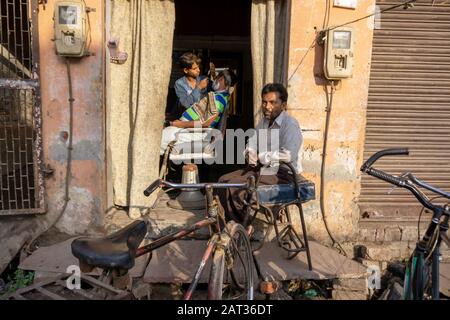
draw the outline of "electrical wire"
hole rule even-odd
[[[298,69],[303,63],[303,62],[308,54],[311,50],[311,49],[315,47],[316,42],[317,38],[317,34],[308,48],[306,52],[302,58],[299,63],[294,70],[288,80],[288,84],[290,82],[293,77],[296,73]]]
[[[332,81],[330,95],[328,92],[327,85],[324,86],[327,100],[326,119],[324,134],[324,138],[322,155],[321,174],[320,199],[320,208],[325,228],[331,240],[333,246],[337,246],[338,250],[345,256],[348,256],[338,241],[336,241],[329,228],[326,217],[325,208],[324,190],[325,188],[325,174],[326,154],[327,150],[329,125],[332,106],[334,91],[335,93],[335,88],[334,81]],[[304,61],[306,57],[318,41],[320,36],[323,36],[325,32],[363,20],[373,16],[402,6],[406,6],[416,1],[417,0],[411,0],[395,5],[374,13],[355,20],[353,20],[343,24],[329,28],[328,26],[331,14],[330,0],[326,0],[326,8],[323,23],[322,31],[317,33],[316,34],[311,44],[297,66],[292,73],[288,80],[288,84]]]
[[[323,142],[322,157],[321,171],[320,194],[320,206],[322,217],[324,224],[326,230],[332,242],[333,247],[336,245],[339,251],[345,256],[347,256],[347,254],[338,241],[334,237],[331,232],[327,222],[325,210],[325,199],[324,195],[325,189],[326,155],[327,154],[328,138],[329,127],[331,115],[332,106],[335,89],[335,85],[334,81],[331,81],[331,90],[329,94],[327,85],[323,86],[326,94],[327,102],[326,117]]]
[[[326,0],[326,6],[325,11],[324,18],[322,26],[322,29],[324,29],[328,27],[330,15],[331,8],[330,7],[330,0]]]
[[[85,49],[89,52],[90,47],[92,42],[92,35],[91,28],[90,17],[88,13],[86,15],[87,17],[88,27],[89,41],[86,48],[88,49]],[[87,6],[85,2],[85,0],[83,0],[83,2],[85,6],[86,9],[87,7]]]
[[[433,245],[429,251],[429,255],[425,258],[425,261],[428,261],[435,249],[437,245],[439,237],[438,237],[440,230],[439,228],[436,228],[435,232],[429,242],[429,243],[433,243]],[[419,216],[417,228],[418,232],[418,241],[420,241],[420,225],[422,216],[425,210],[425,207],[422,207]],[[432,198],[431,197],[430,202],[432,202],[437,199],[442,198],[447,198],[443,196],[436,196]]]
[[[328,7],[328,14],[326,24],[326,26],[324,27],[328,28],[331,15],[332,5],[332,4],[331,0],[328,0],[327,9]]]
[[[413,3],[417,1],[418,0],[410,0],[400,4],[394,5],[385,9],[381,10],[377,12],[377,11],[373,13],[363,17],[347,22],[343,24],[332,27],[325,30],[323,31],[330,31],[335,29],[341,27],[358,22],[365,19],[369,18],[375,15],[383,13],[403,6],[403,7],[408,8],[408,5]]]
[[[439,237],[440,231],[439,227],[437,227],[434,232],[433,236],[430,240],[430,243],[434,243],[433,244],[430,250],[428,255],[424,260],[424,261],[428,261],[430,257],[431,257],[433,253],[436,248],[439,241]]]
[[[345,23],[340,25],[328,28],[328,26],[323,31],[317,32],[314,39],[304,55],[288,79],[288,84],[303,63],[306,57],[309,53],[314,46],[315,48],[315,44],[318,39],[319,35],[321,35],[328,31],[334,30],[334,29],[354,23],[371,17],[397,8],[403,6],[407,6],[417,1],[418,0],[411,0],[395,5],[373,13],[363,17]],[[331,9],[330,10],[328,4],[325,13],[323,25],[328,25],[330,17],[330,13]]]
[[[73,89],[71,75],[70,63],[69,58],[66,58],[66,67],[68,80],[69,108],[69,130],[68,134],[67,157],[66,174],[65,178],[64,201],[63,205],[59,213],[54,221],[41,232],[40,232],[30,240],[28,244],[25,249],[26,252],[30,254],[33,251],[31,247],[36,240],[42,235],[51,229],[58,222],[65,212],[69,202],[70,201],[69,192],[72,164],[73,138],[73,104],[75,100],[73,97]]]
[[[69,106],[69,131],[68,135],[67,158],[67,165],[66,170],[65,185],[64,202],[61,210],[54,221],[41,232],[39,233],[31,239],[26,247],[25,251],[31,254],[33,244],[41,235],[45,233],[53,227],[54,227],[63,215],[67,208],[68,204],[70,200],[69,196],[69,192],[71,173],[71,169],[73,145],[73,103],[75,100],[73,97],[73,88],[71,74],[70,63],[69,58],[65,58],[68,82]],[[88,31],[89,35],[89,40],[87,46],[87,50],[88,52],[92,43],[92,39],[91,26],[89,14],[87,14]],[[87,9],[87,6],[85,0],[82,1]]]
[[[332,241],[332,246],[336,246],[340,253],[347,257],[347,254],[338,241],[334,237],[328,225],[326,214],[325,205],[325,184],[326,162],[326,158],[328,141],[329,123],[330,125],[331,112],[334,94],[336,90],[334,81],[331,81],[331,90],[329,95],[328,92],[327,85],[324,86],[326,97],[327,102],[326,113],[326,118],[324,134],[322,155],[321,172],[320,197],[320,207],[323,223],[328,235]],[[331,15],[331,1],[327,0],[326,5],[327,6],[326,11],[323,29],[328,28]],[[322,33],[319,33],[319,37]]]

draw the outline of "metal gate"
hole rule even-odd
[[[450,191],[450,1],[435,1],[419,0],[409,9],[398,8],[381,14],[381,28],[374,31],[373,49],[370,82],[364,160],[380,149],[392,147],[410,147],[410,157],[387,157],[377,163],[378,167],[391,173],[398,174],[406,171],[411,172],[430,184]],[[362,179],[362,191],[359,204],[362,214],[388,217],[417,217],[421,207],[412,195],[402,189],[397,189],[388,196],[389,184],[363,174]],[[376,1],[381,10],[404,1]]]
[[[37,23],[37,13],[38,7],[37,0],[1,0],[0,5],[0,134],[0,215],[34,214],[45,212],[43,175],[40,169],[42,162],[41,111],[39,77],[39,59]]]

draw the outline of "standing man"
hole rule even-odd
[[[226,174],[219,179],[219,182],[228,183],[239,183],[246,182],[249,175],[258,175],[257,162],[272,169],[265,174],[261,174],[259,180],[259,185],[268,185],[289,183],[293,183],[293,178],[288,167],[278,164],[280,160],[292,163],[297,172],[302,172],[301,162],[299,156],[303,141],[301,130],[297,120],[287,114],[286,110],[288,97],[288,93],[286,89],[282,84],[276,83],[271,83],[264,86],[261,93],[262,101],[261,107],[264,117],[256,127],[256,137],[265,137],[268,139],[262,139],[256,144],[254,139],[249,139],[254,143],[249,143],[244,152],[249,165],[247,169],[239,170]],[[241,189],[229,188],[231,189],[219,189],[219,195],[220,201],[225,210],[227,220],[234,220],[242,223],[245,218],[245,207],[244,202],[246,195],[245,190]],[[277,141],[272,141],[275,137]]]
[[[207,94],[208,78],[200,79],[200,69],[199,65],[201,61],[195,54],[189,52],[184,54],[180,57],[179,64],[182,69],[184,76],[177,80],[174,86],[175,92],[178,98],[179,104],[186,109],[198,101]]]

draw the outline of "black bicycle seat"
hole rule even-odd
[[[76,239],[71,243],[72,254],[82,263],[91,267],[99,267],[105,269],[122,269],[127,270],[131,269],[134,265],[136,251],[147,232],[147,224],[143,221],[137,220],[122,229],[103,238],[92,238],[84,237]]]

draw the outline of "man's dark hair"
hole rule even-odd
[[[179,64],[182,69],[186,68],[190,69],[194,63],[197,63],[199,65],[201,61],[196,55],[190,52],[186,52],[188,53],[184,53],[179,59]]]
[[[277,83],[269,83],[264,86],[262,90],[261,96],[263,96],[268,93],[273,92],[277,92],[279,97],[282,102],[287,102],[288,98],[288,93],[286,89],[283,84]]]
[[[215,77],[218,78],[222,76],[223,76],[225,80],[225,84],[229,87],[233,87],[237,80],[237,78],[235,74],[232,70],[228,69],[226,69],[219,72],[219,74]]]

